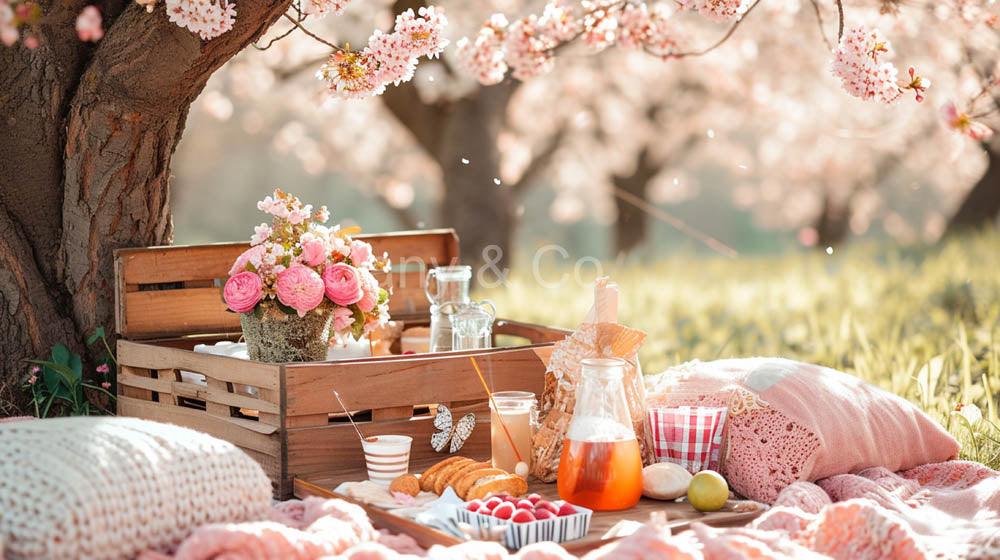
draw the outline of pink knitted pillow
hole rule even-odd
[[[938,424],[909,402],[847,374],[829,368],[782,359],[752,358],[689,363],[649,381],[647,404],[651,406],[703,405],[729,407],[721,469],[733,489],[751,499],[772,503],[783,488],[798,480],[812,481],[838,474],[853,473],[869,467],[882,467],[895,471],[956,458],[959,450],[958,442]]]

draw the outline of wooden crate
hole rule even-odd
[[[310,363],[272,364],[192,352],[196,344],[238,339],[241,333],[238,314],[227,312],[218,290],[235,258],[248,247],[245,243],[118,250],[115,255],[118,348],[118,414],[183,425],[231,441],[259,461],[272,480],[276,498],[291,497],[292,479],[365,466],[358,439],[331,392],[336,388],[366,435],[403,434],[415,437],[411,453],[414,461],[437,456],[428,441],[433,431],[431,412],[437,403],[448,403],[457,416],[471,410],[477,414],[478,425],[462,453],[489,455],[489,414],[485,393],[468,357],[474,355],[493,390],[527,390],[542,394],[543,375],[553,342],[566,336],[565,330],[498,319],[494,333],[523,337],[528,345],[475,351],[364,358]],[[452,229],[357,236],[372,243],[377,255],[388,250],[395,270],[379,277],[383,286],[394,288],[389,307],[395,320],[426,325],[429,319],[424,287],[426,271],[435,266],[458,263],[457,238]],[[205,385],[183,381],[181,371],[205,375]]]

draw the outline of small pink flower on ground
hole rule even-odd
[[[101,383],[101,387],[107,390],[111,388],[111,383],[107,381]]]
[[[350,329],[354,322],[353,311],[346,307],[337,307],[334,311],[334,318],[333,327],[335,331],[340,332]]]
[[[285,305],[291,307],[297,311],[299,316],[303,317],[307,312],[317,307],[322,301],[324,293],[324,281],[314,270],[302,265],[294,265],[281,272],[277,277],[276,288],[278,299]]]
[[[372,248],[370,244],[366,242],[358,240],[351,241],[350,250],[351,248],[350,256],[352,263],[356,266],[361,266],[368,262],[372,254]]]
[[[75,25],[76,30],[81,41],[86,41],[97,42],[103,37],[102,18],[100,11],[96,6],[91,5],[85,7],[77,17]]]
[[[32,374],[37,374],[39,373],[41,369],[40,366],[34,365],[36,366],[32,366],[31,371]]]
[[[327,252],[325,243],[319,239],[314,239],[303,244],[301,258],[310,266],[317,266],[323,263],[327,257]]]
[[[37,38],[33,36],[27,36],[23,41],[24,46],[31,50],[37,48],[39,43]]]
[[[326,267],[321,278],[325,286],[326,296],[335,303],[342,306],[348,306],[358,302],[363,296],[360,276],[358,270],[351,266],[344,263],[339,263]]]
[[[98,366],[97,366],[96,370],[98,373],[107,374],[111,371],[107,363],[105,363]]]
[[[27,381],[28,384],[33,385],[37,382],[37,376],[35,375],[31,375]]]
[[[241,272],[230,277],[225,284],[223,292],[224,298],[229,308],[235,312],[242,313],[251,311],[262,298],[263,281],[258,274],[250,272]]]

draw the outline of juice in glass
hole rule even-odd
[[[498,410],[522,459],[530,468],[532,441],[536,419],[536,405],[534,393],[514,391],[493,392],[493,401],[496,405],[490,404],[491,414],[491,435],[492,463],[494,467],[513,473],[519,461],[498,418]]]

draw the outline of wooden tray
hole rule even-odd
[[[688,528],[692,522],[700,522],[714,526],[743,526],[763,513],[763,509],[751,512],[733,512],[731,501],[722,511],[708,513],[698,512],[686,502],[666,502],[642,498],[637,506],[625,511],[613,512],[594,512],[591,520],[590,533],[583,539],[562,543],[569,552],[579,555],[613,541],[618,538],[603,539],[603,535],[621,520],[647,522],[653,512],[665,512],[671,532],[676,533]],[[437,544],[449,546],[459,543],[457,538],[395,515],[391,511],[372,506],[358,504],[364,507],[376,528],[409,535],[425,548]],[[304,479],[294,478],[294,496],[301,498],[309,496],[334,497],[357,503],[349,498],[333,492],[333,488],[344,482],[367,480],[367,472],[363,469],[346,469]],[[536,492],[551,501],[559,499],[556,484],[549,484],[530,479],[528,493]],[[443,455],[435,458],[411,461],[410,472],[418,473],[447,456]],[[412,445],[429,445],[415,440]],[[468,453],[471,458],[488,459]],[[357,453],[361,453],[359,443]]]

